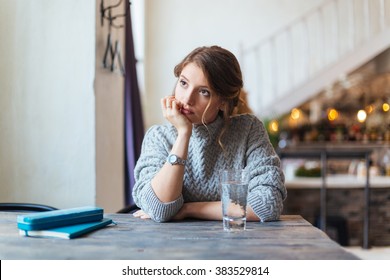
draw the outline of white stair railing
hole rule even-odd
[[[383,50],[384,46],[390,47],[390,0],[329,0],[264,40],[251,47],[242,47],[240,58],[242,65],[246,88],[250,105],[256,114],[262,117],[274,117],[284,113],[316,93],[337,77],[342,75],[365,62],[360,60],[369,59]],[[335,70],[334,65],[349,56],[350,63],[344,63],[344,67]],[[331,76],[324,71],[334,71]],[[354,57],[350,55],[355,53],[360,53]],[[361,54],[363,45],[365,54]],[[323,77],[316,81],[315,77]]]

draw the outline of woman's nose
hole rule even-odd
[[[182,102],[185,104],[189,105],[193,105],[195,101],[194,100],[194,95],[195,97],[194,90],[192,90],[188,89],[188,90],[184,96],[183,95]]]

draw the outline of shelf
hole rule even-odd
[[[326,177],[326,185],[327,189],[344,189],[359,188],[363,189],[366,185],[366,177],[358,177],[353,175],[343,174],[338,175],[331,175]],[[296,177],[292,179],[286,180],[285,185],[287,189],[320,189],[322,186],[322,177],[315,178],[303,177]],[[370,189],[379,188],[390,188],[390,176],[370,176]]]
[[[291,145],[283,149],[279,149],[278,153],[281,158],[300,158],[298,157],[309,158],[320,157],[321,153],[325,152],[329,158],[343,158],[341,157],[353,158],[364,157],[365,154],[373,152],[375,150],[390,149],[390,142],[371,142],[367,143],[359,142],[339,142],[341,143],[333,142],[308,142],[306,143],[300,143],[296,145]]]

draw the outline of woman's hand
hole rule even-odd
[[[147,214],[142,210],[139,210],[133,213],[133,215],[134,217],[142,219],[150,219],[150,216]]]
[[[180,111],[183,105],[179,102],[172,96],[167,96],[161,99],[161,105],[163,113],[164,118],[166,118],[177,130],[179,134],[183,133],[187,135],[190,135],[192,130],[192,125],[185,115],[183,115]]]

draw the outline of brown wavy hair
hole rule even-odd
[[[201,68],[211,88],[212,92],[222,99],[223,108],[219,111],[219,115],[223,118],[225,124],[218,138],[218,142],[223,149],[221,139],[229,124],[230,118],[233,114],[235,108],[239,103],[241,91],[243,87],[243,81],[241,69],[238,60],[230,51],[218,46],[211,46],[209,47],[200,47],[195,49],[184,58],[180,63],[175,66],[174,71],[175,76],[179,77],[184,67],[190,63],[194,63]],[[208,107],[207,106],[203,116],[203,120]],[[211,98],[214,97],[212,93]]]

